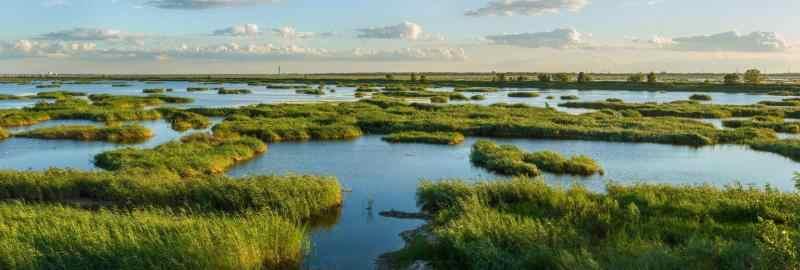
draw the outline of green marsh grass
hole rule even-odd
[[[517,178],[489,182],[469,183],[457,180],[423,181],[417,189],[417,202],[421,208],[434,214],[430,230],[436,241],[427,243],[428,247],[420,250],[407,250],[405,256],[409,262],[419,259],[431,261],[437,269],[737,269],[797,269],[800,265],[797,253],[800,236],[798,229],[800,202],[799,194],[735,185],[724,188],[705,186],[679,186],[640,184],[626,186],[610,183],[604,193],[595,193],[577,185],[568,189],[547,185],[542,179]]]
[[[224,89],[224,88],[218,90],[218,94],[223,95],[238,95],[251,94],[252,92],[251,90],[245,89]]]
[[[303,229],[288,221],[270,213],[261,213],[244,216],[210,215],[188,215],[184,213],[160,210],[139,210],[128,212],[103,211],[99,212],[75,209],[61,206],[31,205],[13,203],[0,204],[0,232],[3,236],[0,240],[0,268],[5,269],[207,269],[276,269],[299,268],[304,253],[309,249],[309,240]]]
[[[470,97],[470,100],[477,101],[486,100],[486,96],[484,95],[474,95]]]
[[[713,98],[709,95],[705,94],[694,94],[689,97],[690,100],[701,101],[711,101],[712,99]]]
[[[209,91],[210,89],[206,87],[187,87],[186,90],[188,92],[200,92]]]
[[[216,213],[245,214],[255,212],[269,212],[277,214],[291,221],[306,221],[323,215],[342,204],[342,191],[339,183],[335,177],[290,174],[286,175],[270,175],[235,178],[224,176],[201,175],[183,178],[179,178],[167,173],[161,173],[144,167],[141,171],[134,173],[101,172],[103,171],[88,172],[65,169],[51,169],[43,171],[0,171],[0,200],[16,200],[31,203],[43,203],[73,205],[85,207],[112,209],[183,209],[201,213]]]
[[[325,95],[325,94],[324,90],[320,89],[308,88],[304,89],[298,89],[294,91],[298,94],[313,95]]]
[[[508,97],[521,98],[530,98],[539,97],[540,95],[539,93],[535,92],[511,92],[507,94]]]
[[[783,118],[770,116],[758,116],[751,119],[743,120],[723,120],[722,123],[724,127],[733,128],[749,127],[756,128],[764,128],[773,130],[777,132],[797,134],[800,133],[800,123],[796,122],[786,122]]]
[[[57,140],[104,141],[118,143],[136,143],[145,141],[154,136],[152,131],[138,124],[132,125],[115,125],[103,127],[99,127],[90,125],[64,125],[37,129],[16,134],[17,137]]]
[[[563,100],[576,100],[581,99],[577,96],[573,95],[563,95],[565,96],[560,96],[560,99]]]
[[[421,143],[436,144],[455,145],[463,143],[465,139],[462,134],[455,132],[426,132],[413,131],[409,132],[405,132],[393,133],[383,137],[382,140],[393,143]]]
[[[590,176],[596,174],[603,174],[603,170],[599,164],[588,156],[579,155],[567,158],[560,154],[552,151],[526,152],[513,145],[501,145],[485,140],[480,140],[473,145],[470,158],[473,163],[478,166],[503,175],[517,175],[536,176],[540,174],[540,170],[556,174],[566,174]]]
[[[0,128],[0,141],[9,138],[11,135],[11,133],[1,127]]]
[[[192,129],[204,129],[209,127],[211,123],[210,119],[208,117],[192,112],[180,110],[170,108],[160,109],[161,113],[167,121],[169,121],[173,130],[180,131],[186,131]]]
[[[430,102],[433,103],[447,103],[449,102],[449,98],[445,96],[433,96],[435,97],[430,97]]]
[[[248,137],[236,138],[222,138],[202,133],[198,133],[185,136],[179,141],[175,141],[160,145],[152,149],[124,148],[101,153],[95,156],[95,165],[101,168],[114,171],[140,169],[169,172],[186,177],[211,174],[221,174],[234,165],[240,162],[251,159],[267,150],[267,145],[257,139]]]

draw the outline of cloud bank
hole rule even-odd
[[[494,0],[485,7],[473,10],[469,10],[465,12],[465,16],[512,16],[516,15],[535,16],[550,13],[557,13],[562,10],[577,11],[588,5],[589,0]]]
[[[586,45],[583,39],[583,34],[572,28],[562,28],[547,32],[524,33],[495,35],[488,36],[485,38],[495,44],[531,48],[546,48],[561,49],[578,48]]]

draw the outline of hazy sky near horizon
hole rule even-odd
[[[7,0],[0,12],[0,23],[5,26],[0,33],[0,73],[274,73],[280,65],[285,72],[309,73],[334,72],[435,71],[440,72],[541,71],[641,72],[656,71],[683,72],[731,72],[755,67],[770,72],[800,71],[800,15],[800,0],[739,0],[327,0]]]

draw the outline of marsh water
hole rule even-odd
[[[267,153],[233,168],[228,174],[233,176],[294,173],[335,175],[347,190],[341,214],[334,225],[314,229],[312,248],[304,266],[310,269],[370,269],[378,255],[401,248],[403,243],[398,233],[418,227],[421,221],[386,218],[378,215],[378,211],[389,210],[416,211],[414,190],[421,179],[437,179],[459,178],[473,181],[495,179],[499,177],[469,163],[470,148],[477,138],[469,138],[463,145],[451,146],[416,144],[388,144],[375,134],[346,141],[320,141],[271,144]],[[498,142],[513,144],[529,151],[552,150],[569,155],[585,154],[598,161],[606,171],[604,176],[579,177],[544,174],[544,179],[554,185],[568,186],[578,184],[602,192],[606,181],[625,183],[644,182],[678,184],[696,184],[705,183],[722,186],[739,183],[761,187],[768,185],[786,191],[794,189],[791,179],[795,171],[800,171],[800,164],[775,154],[753,151],[745,146],[723,145],[697,148],[655,144],[584,141],[516,139],[490,139]],[[128,146],[108,143],[12,138],[0,142],[0,169],[42,170],[51,167],[67,167],[81,169],[95,169],[92,160],[94,155],[114,148]],[[140,94],[142,88],[175,88],[175,94],[195,97],[198,101],[192,106],[235,106],[256,103],[272,103],[332,99],[351,100],[353,89],[339,89],[333,96],[317,97],[294,94],[294,90],[275,90],[262,87],[252,95],[222,96],[212,92],[203,94],[181,93],[189,82],[169,82],[162,85],[137,84],[138,89],[90,86],[68,87],[74,91],[98,90],[116,94]],[[665,101],[685,99],[692,93],[664,93],[617,91],[552,91],[555,96],[574,94],[585,100],[601,100],[612,97],[634,102],[649,101]],[[157,135],[147,142],[133,146],[150,148],[180,137],[185,133],[176,132],[164,121],[140,121]],[[730,104],[750,104],[758,101],[781,99],[776,97],[736,94],[717,94],[713,94],[715,102]],[[66,124],[98,124],[90,121],[58,121],[47,122],[30,127],[10,129],[15,132],[38,127]],[[489,93],[496,99],[481,102],[509,102],[504,93]],[[543,102],[548,93],[534,99],[512,99],[517,102]],[[15,85],[16,93],[26,92]],[[0,93],[8,93],[5,88],[0,88]]]

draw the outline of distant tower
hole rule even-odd
[[[282,74],[281,73],[281,67],[279,64],[278,69],[278,75]]]

